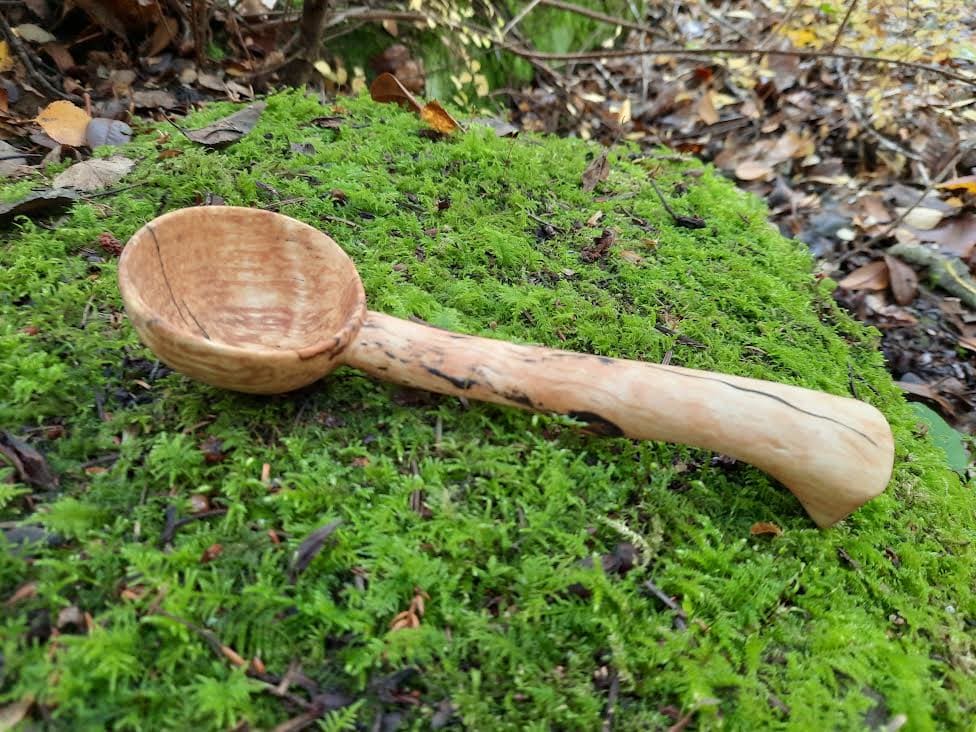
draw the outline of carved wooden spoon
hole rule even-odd
[[[310,384],[343,363],[382,379],[413,387],[521,408],[572,415],[602,434],[687,444],[731,455],[768,472],[793,492],[818,526],[833,525],[886,488],[893,465],[893,439],[888,423],[879,411],[863,402],[787,385],[689,369],[568,352],[452,333],[367,310],[364,289],[353,262],[331,238],[298,220],[263,210],[210,206],[172,211],[146,224],[128,241],[119,263],[119,285],[128,315],[144,343],[174,370],[218,387],[250,393],[282,393]]]

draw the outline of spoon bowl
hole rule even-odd
[[[170,212],[141,227],[126,245],[119,263],[119,283],[126,310],[141,339],[169,366],[198,380],[232,390],[254,393],[283,393],[312,383],[338,365],[338,357],[358,331],[366,312],[365,293],[354,264],[331,237],[302,222],[263,210],[232,207],[195,207]]]

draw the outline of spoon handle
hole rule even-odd
[[[819,527],[831,526],[883,491],[891,475],[894,449],[891,429],[880,411],[863,402],[784,384],[658,364],[594,356],[453,333],[370,311],[358,335],[343,354],[343,361],[382,380],[435,392],[537,411],[566,414],[589,424],[590,430],[606,435],[680,443],[723,453],[759,467],[790,489]]]

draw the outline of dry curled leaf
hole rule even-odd
[[[443,134],[449,134],[454,132],[461,128],[460,124],[443,108],[437,100],[432,100],[425,105],[420,113],[421,119],[434,129]]]
[[[87,131],[91,118],[84,110],[67,101],[61,100],[51,103],[39,112],[35,120],[49,137],[58,143],[75,147],[79,147],[87,144]]]
[[[935,228],[942,220],[944,216],[943,212],[932,208],[928,208],[919,206],[907,212],[904,216],[903,222],[913,228],[921,230],[929,230]],[[904,213],[900,210],[899,213]]]
[[[513,137],[517,136],[519,132],[519,128],[507,121],[498,118],[490,117],[479,117],[468,121],[470,125],[482,125],[490,127],[498,137]]]
[[[266,106],[266,102],[256,102],[229,116],[197,130],[185,130],[184,133],[188,139],[197,143],[213,147],[218,147],[230,144],[237,141],[254,128]]]
[[[615,241],[616,235],[615,230],[608,228],[603,230],[600,236],[595,237],[593,245],[585,248],[581,253],[581,258],[589,264],[605,257]]]
[[[0,178],[10,177],[23,171],[27,163],[26,158],[22,157],[19,150],[5,141],[0,140]]]
[[[298,575],[306,569],[314,558],[318,555],[327,540],[341,524],[341,519],[337,519],[311,532],[309,536],[304,539],[296,552],[292,566],[289,573],[291,582],[294,583]]]
[[[55,36],[46,30],[35,24],[29,23],[23,23],[13,28],[14,33],[20,38],[29,42],[38,44],[52,42],[56,40]]]
[[[604,149],[585,169],[582,176],[582,189],[588,192],[594,190],[597,185],[608,178],[610,170],[608,159],[608,150]]]
[[[425,612],[425,601],[430,599],[428,594],[419,588],[415,588],[413,596],[409,604],[408,609],[396,615],[390,624],[390,630],[395,631],[410,628],[416,628],[420,626],[421,619]]]
[[[771,166],[763,162],[752,160],[746,160],[736,166],[734,173],[737,178],[745,181],[766,180],[772,176],[773,170]]]
[[[200,558],[200,563],[207,563],[212,561],[222,554],[223,549],[222,545],[218,543],[214,543],[205,549]]]
[[[15,730],[27,715],[34,703],[34,696],[28,695],[22,699],[2,707],[0,707],[0,730]]]
[[[60,174],[54,179],[53,184],[59,188],[67,188],[85,192],[96,191],[112,185],[125,176],[135,165],[135,161],[121,156],[115,156],[107,159],[91,159],[75,164]]]
[[[394,102],[405,108],[410,109],[419,115],[424,109],[416,99],[397,78],[388,72],[384,72],[377,77],[370,87],[371,98],[375,101],[383,103]]]
[[[918,278],[913,268],[893,256],[885,255],[884,260],[888,268],[891,290],[898,305],[908,305],[915,299],[918,289]]]
[[[783,531],[776,523],[760,521],[761,522],[755,522],[750,528],[750,534],[754,536],[764,535],[779,536],[783,534]]]
[[[9,607],[21,601],[35,597],[37,593],[37,582],[33,581],[22,585],[6,600],[4,604]]]
[[[850,290],[871,290],[878,291],[887,289],[889,285],[889,277],[888,266],[884,260],[876,260],[860,267],[849,274],[838,283],[839,287]]]
[[[14,65],[14,60],[11,54],[7,42],[0,40],[0,73],[10,71]]]
[[[0,431],[0,455],[4,456],[13,467],[20,481],[47,490],[55,490],[59,484],[59,480],[57,476],[51,469],[42,454],[33,448],[7,432]]]

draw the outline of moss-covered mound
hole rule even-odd
[[[78,203],[57,224],[20,221],[0,246],[0,426],[44,452],[61,480],[56,490],[0,481],[6,543],[0,554],[2,661],[0,704],[35,698],[30,714],[61,729],[261,729],[326,708],[322,729],[425,729],[446,724],[477,730],[527,729],[664,729],[690,713],[690,729],[859,729],[907,720],[907,730],[967,728],[976,712],[976,501],[926,440],[883,368],[874,335],[837,310],[802,248],[771,230],[760,203],[701,166],[612,154],[609,179],[587,194],[579,181],[595,151],[579,141],[499,137],[483,126],[444,140],[429,139],[415,116],[394,106],[346,99],[331,107],[293,92],[272,98],[255,131],[221,152],[194,145],[168,125],[146,130],[124,153],[143,161],[119,193]],[[358,264],[372,309],[461,331],[596,353],[774,379],[866,399],[889,415],[898,438],[897,463],[891,489],[834,530],[817,530],[792,495],[752,468],[688,448],[587,435],[571,420],[399,390],[345,368],[301,393],[267,399],[222,392],[166,371],[138,341],[121,312],[114,259],[97,241],[106,231],[121,241],[162,211],[193,204],[212,193],[238,205],[271,206],[331,233]],[[651,175],[679,215],[703,217],[705,228],[678,227],[647,182]],[[295,562],[295,552],[315,529],[341,519],[334,533]],[[219,105],[196,115],[193,125],[217,119],[230,110]],[[594,242],[607,227],[617,235],[605,257]],[[751,535],[755,522],[775,522],[782,535]],[[343,116],[338,130],[310,123],[323,115]],[[8,187],[3,199],[16,198],[31,182]]]

